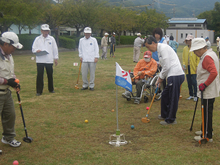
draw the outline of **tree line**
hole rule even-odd
[[[212,10],[206,11],[202,13],[201,12],[198,16],[198,18],[205,19],[206,19],[208,23],[208,27],[207,28],[211,30],[215,30],[215,34],[216,36],[220,36],[220,2],[215,2],[214,9]]]
[[[49,24],[51,29],[58,35],[58,28],[61,26],[66,26],[71,27],[76,29],[76,36],[78,37],[85,27],[89,26],[94,30],[92,31],[99,33],[100,38],[102,36],[104,31],[108,32],[110,33],[114,31],[119,37],[123,32],[128,31],[132,33],[139,32],[143,35],[151,34],[152,30],[156,27],[160,27],[164,29],[168,27],[167,23],[168,19],[165,14],[156,12],[156,10],[146,8],[146,11],[134,11],[130,9],[116,6],[110,6],[107,1],[103,0],[63,0],[59,3],[55,3],[54,1],[50,0],[0,0],[0,29],[1,33],[7,31],[9,27],[13,24],[18,25],[19,33],[21,33],[21,30],[26,28],[30,29],[28,34],[32,34],[30,30],[43,23]]]

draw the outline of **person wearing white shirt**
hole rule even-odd
[[[136,63],[139,61],[140,51],[141,48],[144,42],[144,39],[141,38],[141,33],[137,33],[137,37],[134,41],[133,57],[133,62],[137,62]]]
[[[159,59],[159,61],[162,67],[162,69],[159,75],[159,77],[156,83],[156,84],[159,88],[165,78],[167,78],[167,84],[163,90],[161,100],[161,114],[157,117],[166,121],[161,121],[160,124],[165,125],[172,124],[176,124],[176,113],[178,108],[178,104],[180,93],[180,87],[184,80],[184,73],[182,69],[181,64],[177,55],[173,49],[168,45],[167,44],[157,43],[157,41],[152,35],[145,40],[145,45],[147,49],[153,52],[157,51]]]
[[[102,54],[101,59],[107,59],[107,54],[108,40],[108,35],[110,34],[106,33],[105,33],[101,41]]]
[[[44,24],[42,25],[41,26],[41,35],[35,38],[35,39],[32,46],[32,52],[36,54],[37,74],[36,95],[38,96],[42,95],[43,91],[44,84],[43,77],[44,73],[44,69],[45,67],[48,79],[48,89],[50,93],[56,93],[54,92],[53,77],[53,64],[54,62],[56,67],[58,63],[58,50],[57,45],[55,39],[51,36],[49,35],[50,29],[48,24]],[[47,53],[43,55],[41,55],[39,54],[43,52],[44,51]]]
[[[211,44],[209,40],[209,37],[206,37],[205,40],[207,44],[207,49],[210,49],[211,48]]]
[[[98,44],[96,38],[92,37],[91,36],[92,31],[90,27],[85,27],[84,32],[84,37],[80,39],[78,48],[80,60],[82,63],[82,78],[83,82],[82,89],[80,90],[85,90],[89,87],[92,92],[94,89],[95,84],[94,83],[95,79],[95,75],[96,63],[98,62],[99,54],[99,49]],[[90,72],[90,82],[89,84],[87,77],[88,73],[88,69]]]

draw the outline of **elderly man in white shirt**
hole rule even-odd
[[[101,41],[102,53],[101,59],[107,59],[107,54],[108,40],[108,35],[110,34],[106,33],[105,33]]]
[[[95,91],[94,90],[95,83],[94,85],[95,75],[96,63],[98,62],[99,54],[99,49],[98,44],[96,38],[92,37],[91,36],[92,31],[90,27],[86,27],[84,30],[84,37],[80,39],[78,48],[80,60],[82,63],[82,78],[83,82],[82,89],[80,90],[85,90],[89,88],[91,91]],[[90,71],[90,83],[88,83],[87,77],[88,71],[89,69]]]
[[[137,62],[136,63],[139,61],[140,51],[141,48],[144,42],[144,39],[141,39],[141,33],[137,33],[137,37],[134,41],[133,57],[133,62]]]
[[[178,108],[178,104],[180,92],[180,87],[184,80],[184,73],[182,69],[181,64],[177,55],[173,49],[168,45],[167,44],[157,43],[157,40],[152,36],[146,39],[145,44],[145,45],[148,49],[149,50],[153,52],[157,51],[159,59],[159,61],[162,67],[162,69],[159,75],[159,77],[156,83],[157,86],[160,86],[164,79],[167,78],[167,84],[162,93],[161,102],[161,115],[158,116],[159,119],[162,119],[166,121],[161,121],[160,124],[165,125],[172,124],[176,124],[176,113]]]
[[[42,95],[43,91],[44,81],[43,83],[44,68],[46,68],[46,71],[48,79],[48,89],[50,93],[56,93],[54,92],[53,77],[53,63],[54,61],[56,67],[58,63],[58,48],[55,40],[54,37],[53,37],[49,35],[50,29],[48,24],[43,24],[41,27],[41,35],[35,38],[35,39],[32,46],[32,52],[36,54],[37,72],[37,83],[36,88],[37,92],[36,95],[38,96]],[[44,52],[46,53],[41,53]]]

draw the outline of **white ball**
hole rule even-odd
[[[31,57],[31,60],[34,60],[34,57]]]

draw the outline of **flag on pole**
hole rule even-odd
[[[123,70],[117,62],[116,63],[116,71],[115,84],[124,88],[131,92],[132,92],[132,83],[129,72]]]

